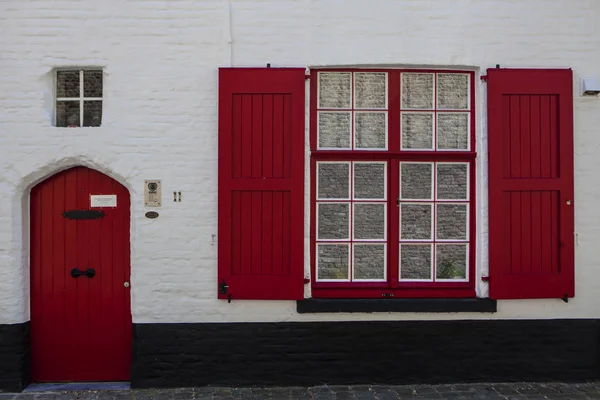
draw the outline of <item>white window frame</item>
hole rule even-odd
[[[80,116],[79,127],[83,127],[84,119],[84,101],[103,101],[103,97],[84,97],[84,71],[98,71],[103,73],[103,68],[61,68],[59,69],[55,69],[54,74],[54,95],[55,99],[54,104],[54,125],[56,128],[57,122],[57,102],[62,101],[79,101],[79,110]],[[74,72],[79,71],[79,97],[57,97],[58,87],[58,72]],[[102,83],[103,95],[104,93],[104,75],[103,78]]]

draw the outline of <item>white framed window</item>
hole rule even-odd
[[[55,127],[97,127],[101,126],[102,119],[103,93],[103,71],[100,69],[59,69],[55,71],[55,94],[56,98],[55,107]]]

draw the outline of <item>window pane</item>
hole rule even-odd
[[[379,163],[354,163],[354,199],[385,199],[385,173],[386,171],[385,164]]]
[[[401,224],[400,228],[401,232],[400,238],[406,240],[428,240],[432,239],[432,204],[401,204],[401,212],[400,214]]]
[[[57,71],[57,91],[56,96],[60,98],[67,97],[80,97],[80,76],[79,71]]]
[[[467,204],[446,204],[438,203],[436,206],[437,212],[436,227],[437,235],[437,239],[467,240]]]
[[[404,109],[433,109],[433,74],[425,74],[403,73],[402,78],[401,89],[402,93],[401,98],[401,107]]]
[[[432,163],[401,163],[401,198],[404,199],[425,200],[432,199]]]
[[[431,245],[414,245],[402,244],[400,247],[400,279],[408,280],[413,279],[422,279],[429,280],[431,279],[432,247]]]
[[[437,145],[438,149],[468,149],[468,141],[469,113],[439,113],[437,116]]]
[[[403,113],[401,119],[401,133],[402,149],[433,149],[433,114],[429,113]]]
[[[380,280],[385,279],[385,245],[357,244],[353,246],[353,279],[359,280],[363,279]]]
[[[354,206],[353,222],[354,226],[354,239],[385,239],[385,203],[373,204],[355,203]]]
[[[355,73],[355,108],[386,108],[386,73]]]
[[[320,203],[318,206],[318,239],[349,239],[349,204],[338,204]]]
[[[319,112],[319,147],[324,148],[350,148],[351,126],[351,113],[345,113]]]
[[[468,109],[468,86],[469,76],[465,74],[437,74],[437,109]]]
[[[436,279],[466,279],[467,245],[459,244],[438,244],[436,247]]]
[[[56,106],[56,127],[76,127],[80,126],[80,101],[57,101]]]
[[[102,101],[84,101],[84,120],[83,126],[88,127],[98,127],[101,125],[102,113]]]
[[[386,145],[386,113],[355,113],[355,130],[356,148],[378,148],[385,149]]]
[[[349,280],[349,245],[317,245],[317,269],[318,279],[340,279]]]
[[[103,87],[102,89],[103,81],[103,71],[84,71],[84,97],[102,97]]]
[[[467,178],[468,164],[453,164],[437,163],[437,199],[453,200],[467,199]]]
[[[318,74],[319,78],[319,108],[351,108],[351,73],[325,73],[323,72]]]
[[[348,199],[350,195],[349,194],[349,163],[317,163],[318,185],[318,190],[317,197],[320,199]]]

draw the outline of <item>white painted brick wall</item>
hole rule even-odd
[[[576,252],[576,298],[566,304],[559,300],[501,301],[496,315],[377,314],[359,315],[296,315],[294,302],[216,301],[216,245],[211,242],[217,228],[217,70],[218,66],[321,66],[325,65],[458,66],[483,71],[497,63],[507,67],[572,67],[577,79],[582,76],[600,76],[600,3],[596,0],[320,0],[222,0],[184,1],[0,0],[0,196],[0,323],[28,321],[29,288],[27,231],[27,194],[32,185],[59,169],[81,163],[107,173],[128,187],[132,196],[132,310],[134,322],[258,321],[388,319],[516,318],[600,317],[599,220],[600,175],[596,170],[600,140],[600,99],[575,98],[576,229],[580,237]],[[52,68],[66,66],[100,66],[105,72],[103,127],[74,129],[52,127]],[[478,264],[480,271],[487,271],[485,96],[485,85],[476,82],[479,157]],[[142,184],[149,178],[163,179],[165,201],[157,220],[144,219]],[[183,192],[183,203],[168,202],[168,194],[175,190]],[[488,287],[480,284],[479,293],[485,296]]]

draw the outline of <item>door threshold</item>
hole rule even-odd
[[[66,382],[64,383],[58,382],[56,383],[37,383],[31,384],[22,391],[25,392],[44,392],[67,391],[85,391],[89,390],[100,391],[121,391],[130,390],[130,382]]]

